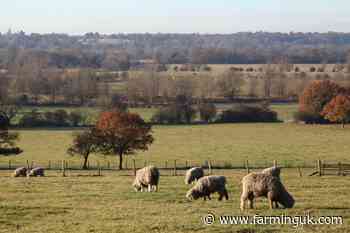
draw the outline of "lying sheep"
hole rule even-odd
[[[204,172],[203,168],[199,167],[194,167],[188,170],[187,171],[185,177],[185,184],[190,184],[195,181],[196,181],[202,177],[204,176]]]
[[[37,168],[33,168],[27,175],[27,177],[38,176],[39,176],[43,177],[44,175],[44,168],[40,167],[35,167]]]
[[[245,207],[245,203],[248,199],[248,201],[250,208],[253,208],[253,204],[254,198],[261,197],[267,197],[269,201],[269,205],[271,209],[274,208],[272,203],[276,203],[276,208],[278,208],[278,202],[286,208],[292,208],[295,202],[293,198],[284,187],[279,178],[272,176],[268,174],[260,173],[251,173],[247,175],[242,179],[243,190],[242,188],[241,202],[240,207],[243,211]]]
[[[141,169],[140,169],[136,172],[136,176],[134,181],[133,184],[135,191],[139,191],[143,192],[144,188],[148,188],[148,192],[151,192],[152,190],[157,192],[158,190],[159,177],[160,175],[158,168],[154,166],[148,166]],[[155,188],[155,189],[152,188],[156,187]]]
[[[274,167],[267,168],[263,170],[262,171],[261,173],[267,174],[275,177],[280,178],[281,169],[279,167],[273,166]]]
[[[21,167],[19,168],[18,168],[14,171],[13,176],[14,177],[25,177],[27,174],[27,169],[25,167]]]
[[[194,187],[193,187],[188,191],[186,195],[187,199],[192,200],[190,199],[198,200],[196,199],[203,197],[205,201],[207,197],[210,201],[211,200],[210,195],[213,193],[217,192],[219,195],[219,200],[220,202],[224,196],[228,201],[228,193],[225,186],[226,184],[226,178],[223,176],[206,176],[201,178],[200,178]]]

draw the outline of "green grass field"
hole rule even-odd
[[[186,126],[157,126],[153,127],[155,141],[148,151],[138,153],[135,157],[141,166],[144,160],[162,167],[165,161],[172,163],[176,158],[179,165],[184,165],[186,160],[194,164],[203,162],[209,159],[216,163],[222,163],[227,162],[234,165],[242,165],[247,158],[251,163],[263,166],[271,164],[274,159],[278,160],[284,166],[302,166],[306,163],[312,165],[316,159],[343,161],[349,161],[350,143],[350,128],[342,129],[339,125],[318,126],[280,123],[262,124],[221,124]],[[20,130],[20,140],[18,144],[25,152],[18,156],[0,157],[0,164],[5,165],[10,158],[14,164],[24,164],[26,160],[34,161],[38,165],[46,166],[49,160],[56,161],[64,159],[79,162],[79,158],[74,158],[67,155],[66,151],[72,140],[72,130]],[[92,163],[97,159],[104,160],[104,156],[92,156]],[[110,160],[115,161],[115,157],[105,157]]]
[[[34,233],[48,232],[52,233],[71,232],[83,233],[88,232],[113,232],[124,233],[135,232],[139,233],[158,232],[178,233],[191,232],[215,232],[219,233],[236,232],[345,232],[349,232],[350,206],[349,194],[350,188],[350,179],[346,177],[298,177],[294,169],[284,169],[282,178],[290,193],[294,196],[296,203],[293,209],[285,210],[281,209],[269,210],[266,199],[257,199],[256,204],[256,209],[243,212],[239,211],[240,179],[245,175],[244,171],[234,170],[214,170],[215,174],[225,175],[228,179],[229,201],[220,202],[216,200],[217,196],[213,196],[214,200],[208,201],[199,200],[191,202],[185,199],[185,193],[190,187],[184,184],[182,176],[161,176],[159,193],[135,193],[131,186],[134,177],[124,172],[105,172],[102,177],[80,176],[89,173],[71,174],[67,177],[61,177],[55,172],[49,172],[47,177],[41,178],[10,178],[6,172],[0,172],[0,181],[2,185],[0,196],[0,232],[17,232]],[[267,216],[293,215],[292,216],[309,214],[314,217],[323,216],[343,216],[343,225],[306,225],[296,228],[292,225],[220,225],[217,220],[211,227],[203,224],[202,217],[209,213],[216,215],[239,215],[252,216],[256,214]]]
[[[314,170],[309,168],[301,168],[304,177],[300,177],[296,168],[284,168],[282,174],[282,180],[296,200],[295,208],[288,210],[269,210],[266,199],[258,199],[255,210],[239,211],[240,181],[246,172],[238,169],[224,170],[214,170],[213,173],[224,175],[228,178],[229,201],[220,202],[216,200],[206,201],[201,200],[190,202],[185,199],[185,194],[189,187],[183,183],[183,171],[178,171],[178,176],[172,176],[172,170],[161,170],[160,189],[158,193],[135,193],[131,186],[133,180],[132,171],[102,171],[102,177],[96,177],[97,170],[81,171],[67,171],[67,177],[61,177],[60,171],[47,171],[47,176],[42,178],[10,178],[11,171],[7,170],[0,171],[0,181],[2,185],[0,193],[0,232],[48,232],[52,233],[71,232],[83,233],[88,232],[118,232],[122,233],[137,232],[141,233],[156,232],[180,233],[185,232],[215,232],[220,233],[237,232],[241,233],[276,232],[350,232],[349,222],[350,218],[350,179],[345,176],[307,176]],[[285,123],[259,124],[224,124],[177,126],[153,126],[155,141],[148,151],[141,152],[130,158],[136,158],[138,167],[144,166],[144,161],[162,167],[167,160],[169,168],[176,159],[178,166],[183,166],[186,160],[191,165],[201,165],[207,160],[212,160],[215,165],[226,165],[241,166],[247,158],[252,166],[270,166],[274,159],[282,166],[312,166],[317,159],[333,161],[349,161],[350,143],[350,128],[343,129],[337,125],[319,126]],[[81,164],[80,158],[67,156],[66,151],[72,140],[72,133],[77,132],[70,129],[31,129],[19,131],[21,139],[17,145],[25,150],[20,156],[0,157],[0,167],[6,167],[10,159],[13,167],[26,165],[26,160],[33,161],[35,166],[47,166],[49,160],[58,166],[60,160],[64,159],[77,166]],[[291,225],[220,225],[217,221],[211,226],[204,225],[202,219],[208,212],[217,215],[253,215],[258,214],[262,216],[298,215],[325,216],[343,216],[344,225],[306,225],[296,228]],[[280,113],[281,118],[288,120],[297,106],[293,105],[277,105],[271,107]],[[94,165],[98,159],[104,166],[109,159],[113,167],[117,166],[115,158],[93,155],[89,160]],[[151,116],[153,109],[138,109],[142,116]]]

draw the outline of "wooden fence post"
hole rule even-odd
[[[8,167],[10,171],[11,169],[11,160],[8,161]]]
[[[302,173],[300,167],[297,167],[298,173],[299,173],[299,177],[302,177]]]
[[[65,171],[65,162],[66,161],[62,160],[61,165],[62,172],[62,176],[65,177],[66,176]]]
[[[90,169],[90,163],[91,162],[87,161],[87,168]]]
[[[136,162],[134,158],[133,160],[133,166],[134,176],[136,176]]]
[[[51,160],[49,160],[48,163],[48,170],[51,170]]]
[[[169,168],[168,167],[168,163],[169,162],[165,161],[165,169]]]
[[[100,163],[101,162],[97,161],[98,172],[98,176],[101,176],[101,170]]]
[[[248,175],[250,173],[249,162],[247,159],[245,164],[247,173]]]
[[[128,170],[128,159],[126,157],[125,162],[125,169]]]
[[[340,161],[338,164],[338,176],[342,175],[342,165]]]
[[[147,161],[144,161],[144,167],[148,166],[147,165]]]
[[[177,162],[178,161],[174,160],[174,176],[177,176]]]
[[[107,163],[107,167],[109,171],[110,169],[110,161],[108,159]]]
[[[317,160],[317,168],[319,176],[322,176],[322,165],[321,160]]]
[[[188,161],[186,159],[185,164],[185,169],[189,168],[188,167]]]
[[[212,173],[212,164],[210,159],[208,162],[208,172],[210,176]]]
[[[27,170],[30,170],[29,162],[30,161],[26,160],[27,168]]]
[[[275,160],[273,160],[273,166],[276,167],[277,167],[277,161]]]

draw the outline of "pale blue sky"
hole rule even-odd
[[[161,32],[190,33],[194,32],[205,33],[229,33],[241,31],[280,31],[284,32],[295,31],[316,31],[320,32],[335,31],[350,32],[350,0],[344,0],[122,0],[1,0],[0,15],[0,31],[5,32],[9,27],[14,31],[23,30],[27,32],[63,32],[73,34],[81,34],[87,32],[114,33],[123,32]]]

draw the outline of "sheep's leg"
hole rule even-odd
[[[275,207],[278,208],[279,208],[278,202],[277,201],[273,202],[275,203]]]
[[[220,191],[218,200],[221,201],[223,198],[223,192],[222,194]]]
[[[149,183],[148,188],[148,192],[151,192],[152,191],[152,187]]]
[[[250,209],[254,209],[254,199],[252,198],[248,198],[248,202],[249,206]]]
[[[210,201],[211,199],[210,194],[207,195],[209,196],[207,196]]]
[[[244,211],[245,207],[245,204],[246,198],[242,196],[241,198],[240,207],[241,211]]]
[[[272,192],[268,192],[267,199],[268,197],[269,205],[270,209],[273,209],[273,204],[274,200],[273,202],[273,196]]]
[[[155,192],[158,192],[158,185],[155,185]]]
[[[223,194],[226,200],[228,200],[229,199],[227,190],[225,189],[224,188]]]
[[[273,202],[270,198],[269,200],[269,205],[270,209],[273,209]]]

